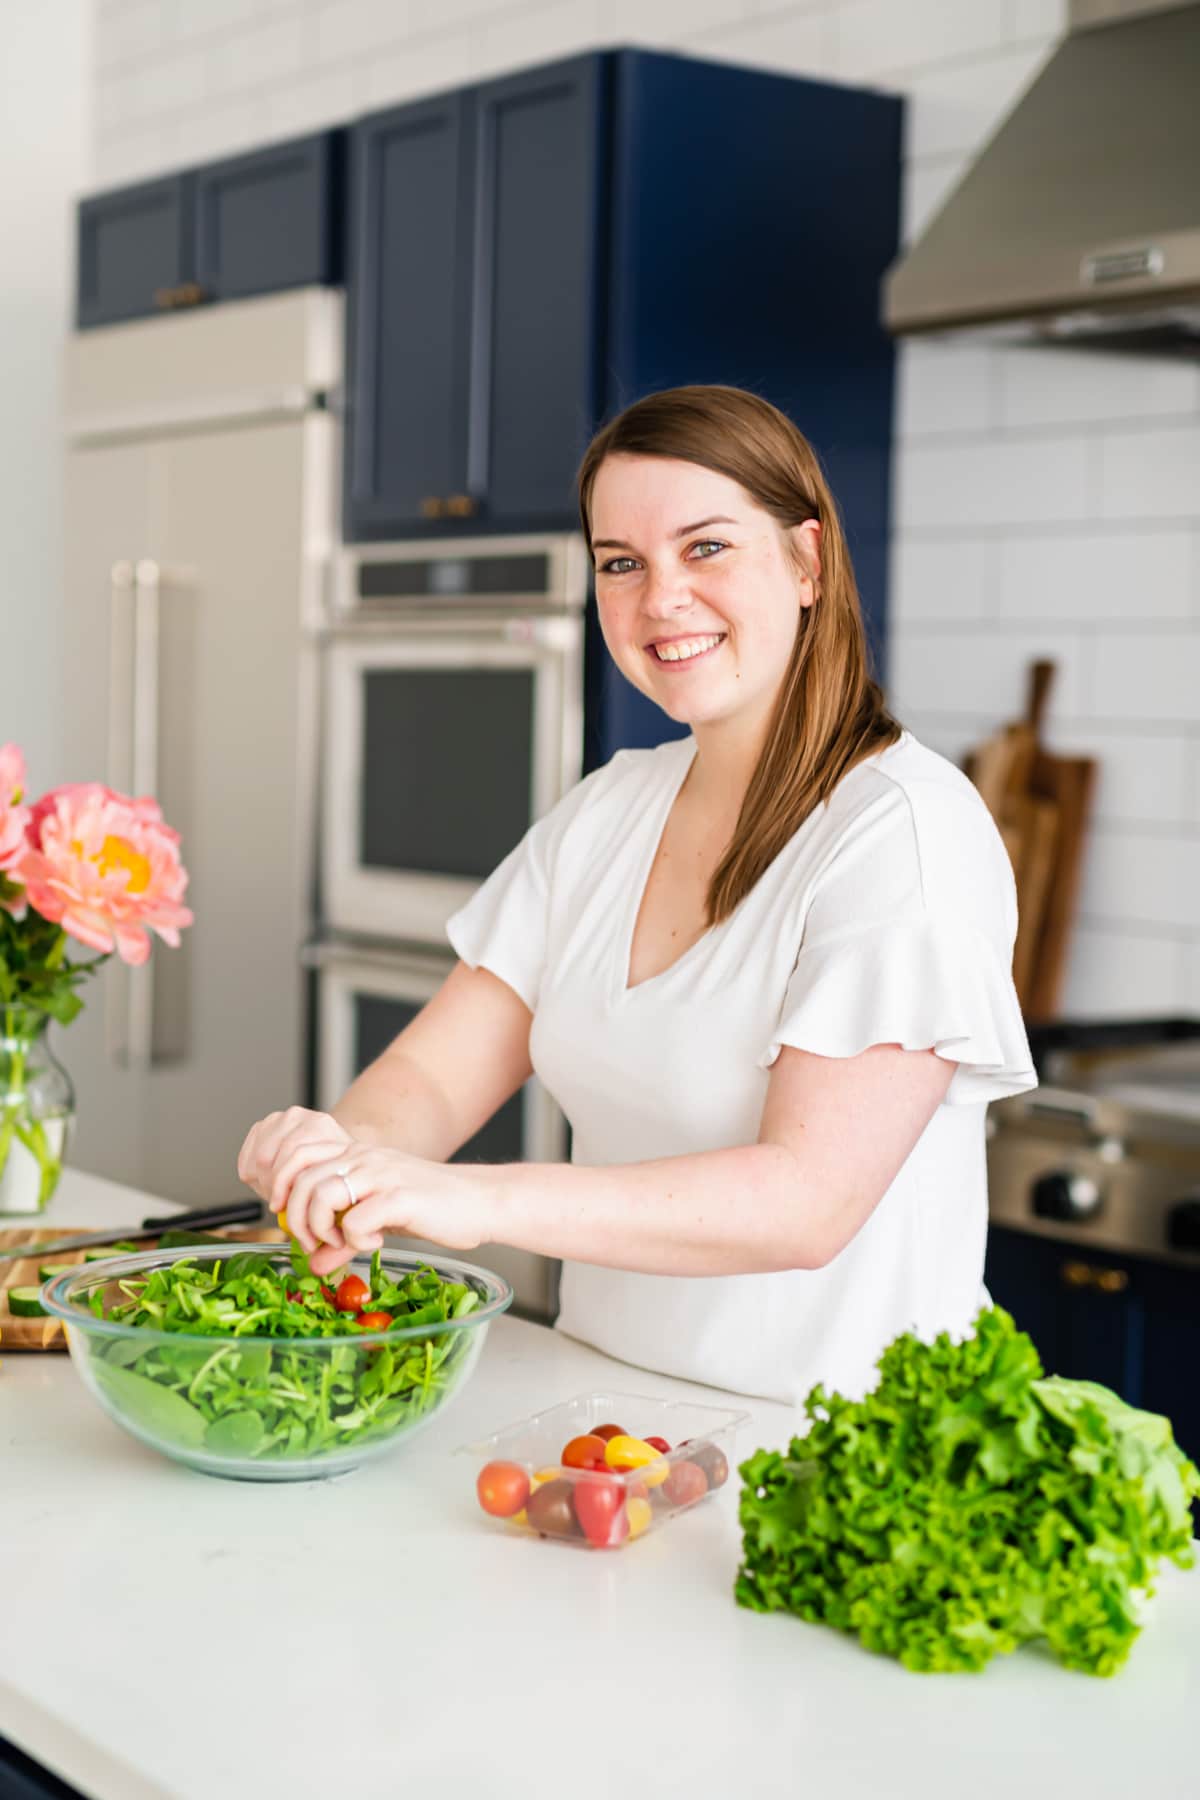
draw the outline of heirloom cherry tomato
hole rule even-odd
[[[572,1504],[573,1483],[565,1478],[556,1478],[545,1483],[530,1494],[526,1503],[527,1520],[531,1527],[546,1536],[572,1537],[581,1535],[581,1528]]]
[[[603,1465],[605,1458],[605,1440],[595,1435],[582,1435],[574,1438],[567,1443],[561,1454],[561,1463],[566,1467],[589,1469],[595,1464]]]
[[[635,1496],[627,1500],[626,1507],[630,1539],[635,1538],[643,1532],[652,1520],[652,1509],[648,1499]]]
[[[364,1329],[380,1331],[387,1329],[393,1321],[393,1316],[385,1311],[360,1312],[357,1321],[358,1325]]]
[[[629,1523],[625,1512],[623,1487],[617,1480],[598,1477],[575,1482],[573,1496],[575,1513],[590,1544],[601,1547],[619,1544],[629,1534]]]
[[[370,1297],[370,1287],[357,1275],[348,1275],[339,1283],[334,1298],[334,1304],[338,1310],[345,1312],[359,1312]]]
[[[627,1435],[623,1427],[610,1423],[606,1423],[593,1428],[589,1435],[595,1436],[608,1441],[614,1437]]]
[[[477,1493],[481,1507],[492,1516],[509,1518],[520,1513],[525,1506],[530,1492],[530,1482],[526,1471],[517,1464],[499,1461],[486,1464],[477,1477]]]
[[[724,1484],[728,1478],[729,1468],[726,1457],[717,1446],[709,1443],[699,1443],[689,1450],[689,1459],[701,1468],[707,1479],[709,1488],[714,1490]]]
[[[652,1486],[666,1481],[669,1466],[658,1451],[642,1440],[623,1435],[609,1439],[606,1446],[606,1462],[610,1468],[620,1471],[638,1469],[646,1481]]]
[[[665,1439],[660,1436],[648,1436],[643,1441],[658,1451],[665,1455],[669,1453],[671,1449],[671,1445]]]
[[[708,1482],[703,1470],[695,1462],[685,1461],[673,1466],[663,1485],[664,1494],[674,1506],[688,1505],[708,1492]]]

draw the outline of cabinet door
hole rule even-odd
[[[1143,1291],[1144,1266],[1131,1259],[1110,1256],[1032,1234],[992,1227],[989,1231],[985,1278],[992,1299],[1011,1313],[1017,1325],[1032,1337],[1047,1373],[1092,1380],[1112,1388],[1133,1404],[1142,1404],[1145,1301]]]
[[[195,175],[195,278],[206,299],[225,300],[312,284],[327,285],[341,281],[340,246],[341,195],[336,191],[342,134],[331,130],[203,167]]]
[[[153,452],[144,442],[73,448],[66,457],[64,488],[64,599],[58,716],[61,722],[61,780],[73,783],[102,782],[124,793],[132,792],[135,725],[136,598],[133,565],[150,550]],[[70,1075],[76,1091],[76,1121],[65,1157],[69,1165],[139,1189],[144,1185],[143,1140],[146,1114],[144,1073],[130,1058],[130,1006],[137,974],[114,955],[78,989],[84,1008],[67,1029],[51,1026],[53,1046]],[[68,939],[68,960],[79,963],[97,954],[77,940]]]
[[[1144,1275],[1146,1307],[1142,1406],[1171,1418],[1177,1442],[1194,1461],[1200,1462],[1200,1390],[1195,1373],[1200,1363],[1200,1270],[1164,1265],[1147,1266]]]
[[[364,119],[350,134],[350,189],[352,205],[347,283],[347,382],[345,534],[350,539],[387,538],[437,516],[446,497],[466,491],[466,348],[470,250],[469,163],[470,124],[461,94],[451,94]]]
[[[180,288],[193,281],[192,212],[192,176],[179,175],[90,197],[78,205],[77,323],[82,327],[97,326],[155,313],[170,304]]]
[[[573,474],[598,417],[600,223],[606,159],[606,59],[593,54],[483,85],[476,93],[475,201],[477,254],[472,295],[468,490],[477,510],[493,526],[537,529],[570,526],[577,520]]]

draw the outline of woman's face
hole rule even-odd
[[[733,720],[764,730],[791,655],[801,610],[813,601],[813,588],[796,564],[818,573],[816,521],[786,531],[732,478],[687,461],[622,453],[608,456],[598,470],[592,490],[591,515],[599,619],[608,650],[624,675],[673,719],[694,728]]]

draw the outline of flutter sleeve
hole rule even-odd
[[[854,828],[818,883],[805,922],[802,940],[770,1040],[758,1061],[769,1069],[785,1045],[831,1058],[852,1057],[877,1044],[929,1050],[958,1065],[945,1098],[948,1104],[988,1102],[1038,1085],[1010,967],[1016,917],[1011,865],[983,804],[952,805],[943,825],[951,846],[932,840],[927,820],[918,821],[904,793],[887,794]]]

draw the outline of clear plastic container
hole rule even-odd
[[[476,1490],[482,1514],[509,1533],[544,1538],[585,1548],[617,1548],[635,1541],[700,1503],[735,1475],[735,1434],[751,1415],[693,1402],[598,1391],[581,1395],[504,1427],[484,1439],[460,1448],[476,1464]],[[642,1444],[651,1435],[665,1440],[670,1448],[642,1467],[625,1470],[564,1466],[561,1459],[568,1442],[613,1424]],[[484,1505],[484,1493],[506,1509],[501,1514]]]

